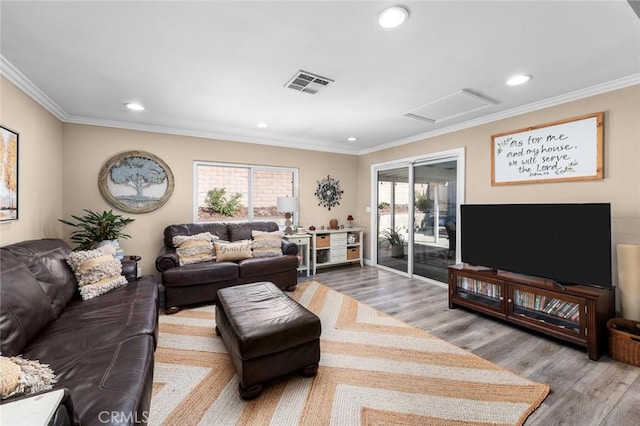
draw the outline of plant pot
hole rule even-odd
[[[105,240],[101,241],[96,244],[96,248],[102,247],[105,246],[110,246],[114,247],[115,251],[114,256],[115,258],[120,260],[124,258],[124,252],[119,245],[119,241],[116,239],[114,240]]]
[[[402,245],[392,245],[391,248],[391,257],[397,258],[401,258],[404,257],[404,246]]]

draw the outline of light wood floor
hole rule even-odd
[[[551,392],[539,409],[530,416],[525,424],[533,426],[573,425],[640,426],[640,368],[614,361],[606,355],[596,362],[588,360],[586,348],[576,347],[464,309],[448,309],[447,286],[408,278],[374,267],[346,266],[319,270],[315,277],[310,278],[405,322],[420,328],[436,336],[533,380],[549,384]],[[300,282],[308,279],[300,277]]]

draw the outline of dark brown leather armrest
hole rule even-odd
[[[122,274],[127,280],[129,282],[135,281],[137,277],[137,263],[135,260],[131,260],[127,258],[121,260],[122,268]]]
[[[156,268],[159,272],[163,272],[172,268],[179,266],[179,259],[174,247],[162,247],[159,252],[155,262]]]
[[[284,255],[297,255],[298,253],[298,246],[296,243],[283,239],[282,242],[282,251]]]

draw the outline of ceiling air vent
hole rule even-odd
[[[300,70],[294,76],[285,86],[292,89],[311,94],[315,94],[322,89],[335,81],[315,74]]]

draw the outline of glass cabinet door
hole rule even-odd
[[[584,311],[584,301],[578,298],[563,295],[561,298],[556,294],[539,291],[534,292],[530,290],[513,286],[512,294],[508,301],[510,306],[508,315],[520,318],[527,321],[541,322],[557,326],[562,331],[578,334],[581,334],[581,321]]]
[[[500,282],[494,282],[487,280],[481,280],[459,275],[456,278],[456,296],[466,300],[484,305],[489,308],[498,311],[502,310],[504,298],[503,292],[504,285]]]

